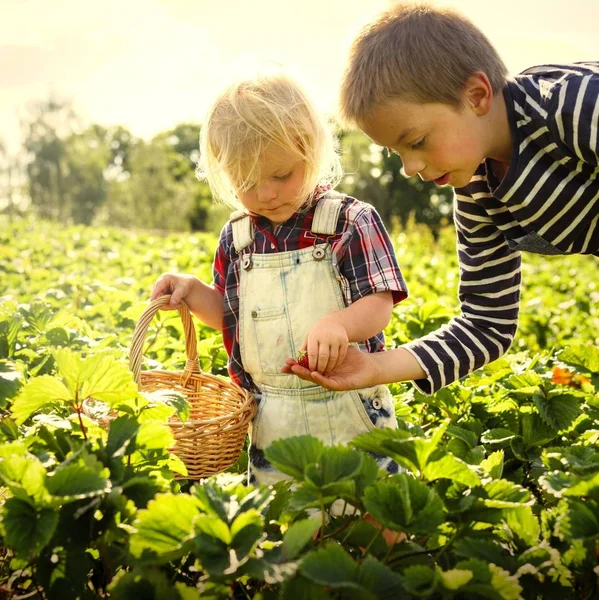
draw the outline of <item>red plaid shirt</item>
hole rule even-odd
[[[339,215],[335,237],[330,238],[332,252],[336,259],[341,277],[341,285],[346,306],[371,293],[392,291],[394,305],[407,297],[407,289],[388,235],[380,217],[373,206],[346,196]],[[241,386],[255,391],[251,376],[244,370],[239,346],[239,310],[240,264],[239,256],[234,247],[231,223],[227,222],[221,232],[213,266],[213,284],[223,296],[223,341],[229,356],[228,370],[232,379]],[[269,253],[293,251],[312,246],[315,240],[310,233],[316,202],[307,212],[298,212],[274,229],[265,217],[252,217],[254,224],[254,242],[249,248],[252,253]],[[382,332],[364,342],[365,349],[371,353],[384,350],[385,341]]]

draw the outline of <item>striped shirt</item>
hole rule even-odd
[[[587,254],[599,256],[599,62],[589,62],[569,65],[545,65],[531,68],[507,82],[504,93],[514,144],[509,168],[501,182],[495,177],[488,160],[482,163],[467,187],[455,190],[454,220],[457,232],[457,247],[460,269],[459,296],[462,314],[437,331],[405,346],[418,360],[428,377],[415,383],[422,392],[430,394],[504,354],[510,347],[517,329],[521,278],[520,250],[546,254]]]
[[[338,273],[345,304],[348,305],[372,293],[392,291],[394,305],[407,297],[407,288],[396,259],[393,247],[380,217],[373,206],[345,196],[337,223],[336,234],[329,238],[335,268]],[[245,388],[256,391],[250,375],[243,368],[239,340],[239,312],[240,260],[233,243],[231,222],[227,222],[221,232],[213,266],[213,285],[223,296],[223,342],[229,356],[228,371],[234,381]],[[254,222],[254,242],[249,248],[252,253],[268,253],[292,251],[313,246],[315,237],[310,233],[316,202],[309,210],[295,213],[290,219],[273,229],[268,220],[263,217],[252,217]],[[364,349],[371,352],[384,350],[385,341],[382,332],[364,342]],[[327,236],[317,235],[324,242]]]

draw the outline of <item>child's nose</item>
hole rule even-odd
[[[258,199],[263,202],[267,202],[275,199],[277,195],[276,191],[276,187],[271,183],[262,183],[258,188]]]
[[[421,160],[410,158],[403,158],[403,169],[407,177],[411,177],[419,173],[424,170],[425,165]]]

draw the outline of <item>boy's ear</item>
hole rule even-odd
[[[492,86],[487,76],[484,72],[475,72],[467,81],[464,88],[464,98],[465,106],[474,112],[479,116],[484,116],[490,111],[493,100],[493,91]]]

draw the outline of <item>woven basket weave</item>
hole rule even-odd
[[[183,394],[190,402],[190,416],[186,422],[181,422],[175,415],[169,422],[177,444],[171,449],[186,465],[189,479],[198,479],[221,472],[235,463],[241,454],[250,423],[256,412],[256,403],[247,391],[225,379],[201,372],[198,359],[196,336],[190,312],[184,302],[180,302],[179,313],[182,320],[185,336],[187,361],[183,371],[169,371],[161,370],[141,371],[142,352],[149,324],[161,307],[169,303],[170,295],[165,295],[151,302],[140,318],[134,330],[130,354],[130,367],[140,391],[149,392],[160,390],[173,390]]]

